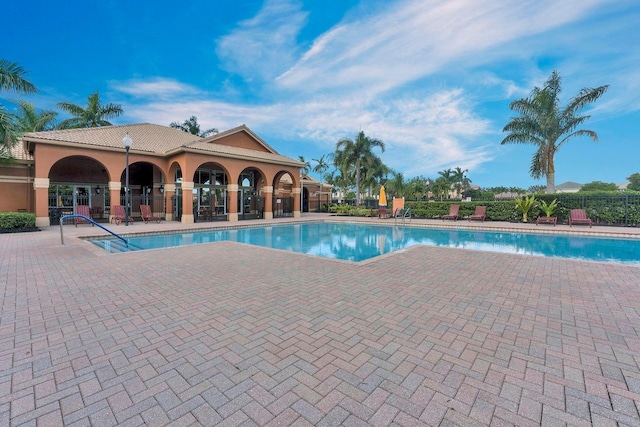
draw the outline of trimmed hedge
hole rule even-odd
[[[11,231],[29,229],[35,229],[35,222],[36,218],[35,214],[31,213],[5,212],[0,212],[0,231]]]

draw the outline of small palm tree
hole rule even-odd
[[[103,106],[100,102],[100,98],[97,90],[87,98],[88,102],[87,108],[68,102],[61,102],[56,105],[61,109],[69,113],[74,116],[59,123],[58,128],[62,129],[85,128],[107,126],[113,125],[107,119],[118,117],[124,112],[120,105],[110,103]]]
[[[551,203],[547,204],[546,200],[541,200],[540,208],[544,213],[546,218],[547,217],[552,217],[552,216],[554,212],[557,207],[558,203],[557,199],[554,199]]]
[[[203,131],[202,132],[197,118],[195,115],[181,123],[177,122],[171,122],[170,127],[181,130],[181,131],[195,135],[202,138],[205,138],[211,135],[219,133],[217,128],[211,128]]]
[[[528,212],[538,204],[538,202],[535,198],[534,194],[520,198],[515,199],[515,203],[516,207],[522,214],[522,221],[527,223],[528,219]]]

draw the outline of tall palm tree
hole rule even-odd
[[[445,195],[449,198],[450,191],[452,186],[454,182],[454,174],[453,169],[449,168],[437,173],[441,176],[437,179],[440,180],[438,188],[441,191],[446,182],[447,190]],[[442,194],[441,197],[442,200]]]
[[[391,179],[385,183],[385,190],[387,190],[387,194],[392,195],[399,198],[405,196],[405,188],[406,186],[403,174],[401,172],[391,171]]]
[[[298,159],[299,161],[303,163],[304,163],[304,165],[301,169],[302,174],[304,175],[308,175],[311,165],[310,167],[310,162],[305,160],[304,156],[300,155],[299,154]]]
[[[363,166],[369,164],[373,164],[372,158],[377,156],[372,152],[372,148],[379,147],[383,153],[385,149],[385,144],[380,140],[365,136],[364,132],[360,131],[355,140],[347,139],[340,140],[336,145],[336,158],[339,158],[341,163],[351,166],[355,169],[356,195],[357,200],[356,204],[360,204],[360,190],[362,170]]]
[[[605,93],[610,85],[605,85],[595,88],[584,88],[563,107],[559,105],[559,96],[561,92],[561,78],[555,69],[543,87],[535,87],[528,97],[511,102],[510,109],[521,115],[514,117],[505,125],[503,132],[510,132],[503,140],[501,144],[513,143],[520,144],[532,144],[537,146],[537,150],[533,156],[530,171],[532,177],[538,179],[544,176],[547,180],[547,193],[555,193],[555,171],[554,156],[561,146],[573,136],[586,136],[597,142],[599,137],[595,131],[580,129],[575,129],[591,117],[588,115],[579,115],[584,107],[594,102]]]
[[[123,113],[122,107],[118,104],[111,104],[101,105],[98,90],[87,98],[88,104],[86,108],[69,102],[61,102],[56,105],[60,108],[74,116],[59,123],[58,128],[62,129],[85,128],[107,126],[113,125],[107,119],[118,117]]]
[[[26,71],[16,63],[11,62],[5,59],[0,59],[0,91],[10,91],[18,93],[32,94],[37,92],[36,86],[24,78]]]
[[[329,162],[328,164],[327,160],[330,155],[323,155],[319,157],[321,158],[311,160],[317,164],[313,167],[313,171],[321,176],[323,176],[326,171],[329,167]]]
[[[4,59],[0,59],[0,92],[6,91],[18,93],[24,93],[29,94],[38,92],[36,86],[25,78],[26,71],[16,63]],[[16,118],[13,114],[2,105],[0,105],[0,160],[11,160],[11,148],[16,144],[18,136],[18,128],[15,122]]]
[[[20,133],[33,132],[39,132],[54,129],[57,112],[50,110],[43,110],[38,112],[32,103],[21,100],[18,101],[19,111],[16,118],[16,122]]]
[[[217,128],[212,128],[202,131],[195,115],[189,118],[182,123],[176,122],[171,122],[170,127],[181,130],[187,133],[198,136],[198,137],[205,138],[211,135],[219,133]]]
[[[462,194],[463,190],[469,185],[470,181],[465,175],[468,171],[468,169],[463,170],[459,167],[456,167],[453,172],[452,180],[454,189],[456,190],[456,194],[462,198]]]

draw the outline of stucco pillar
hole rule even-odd
[[[238,222],[238,194],[239,186],[236,184],[227,184],[227,194],[229,198],[228,211],[228,221],[233,222]]]
[[[50,180],[47,178],[34,178],[33,183],[35,194],[35,201],[36,227],[45,227],[51,225],[57,225],[55,224],[50,224],[48,204],[48,192]]]
[[[298,186],[297,188],[293,188],[292,191],[294,196],[293,217],[296,218],[300,218],[301,216],[301,190]]]
[[[109,221],[111,224],[114,210],[114,206],[120,205],[120,194],[122,186],[121,181],[108,181],[108,185],[110,193],[110,208]]]
[[[268,219],[269,220],[273,219],[273,186],[263,186],[262,190],[263,192],[263,196],[265,199],[264,215],[264,219]]]
[[[181,185],[182,191],[182,209],[181,223],[186,224],[190,224],[194,223],[193,204],[193,196],[194,182],[183,181]]]
[[[164,188],[165,208],[165,217],[168,222],[174,220],[173,213],[173,203],[167,203],[167,200],[171,201],[176,192],[176,188],[175,184],[164,184]]]

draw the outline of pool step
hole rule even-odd
[[[117,253],[128,252],[138,250],[140,249],[136,247],[131,245],[127,246],[125,243],[120,240],[114,240],[109,239],[105,240],[95,241],[93,243],[110,253]]]

